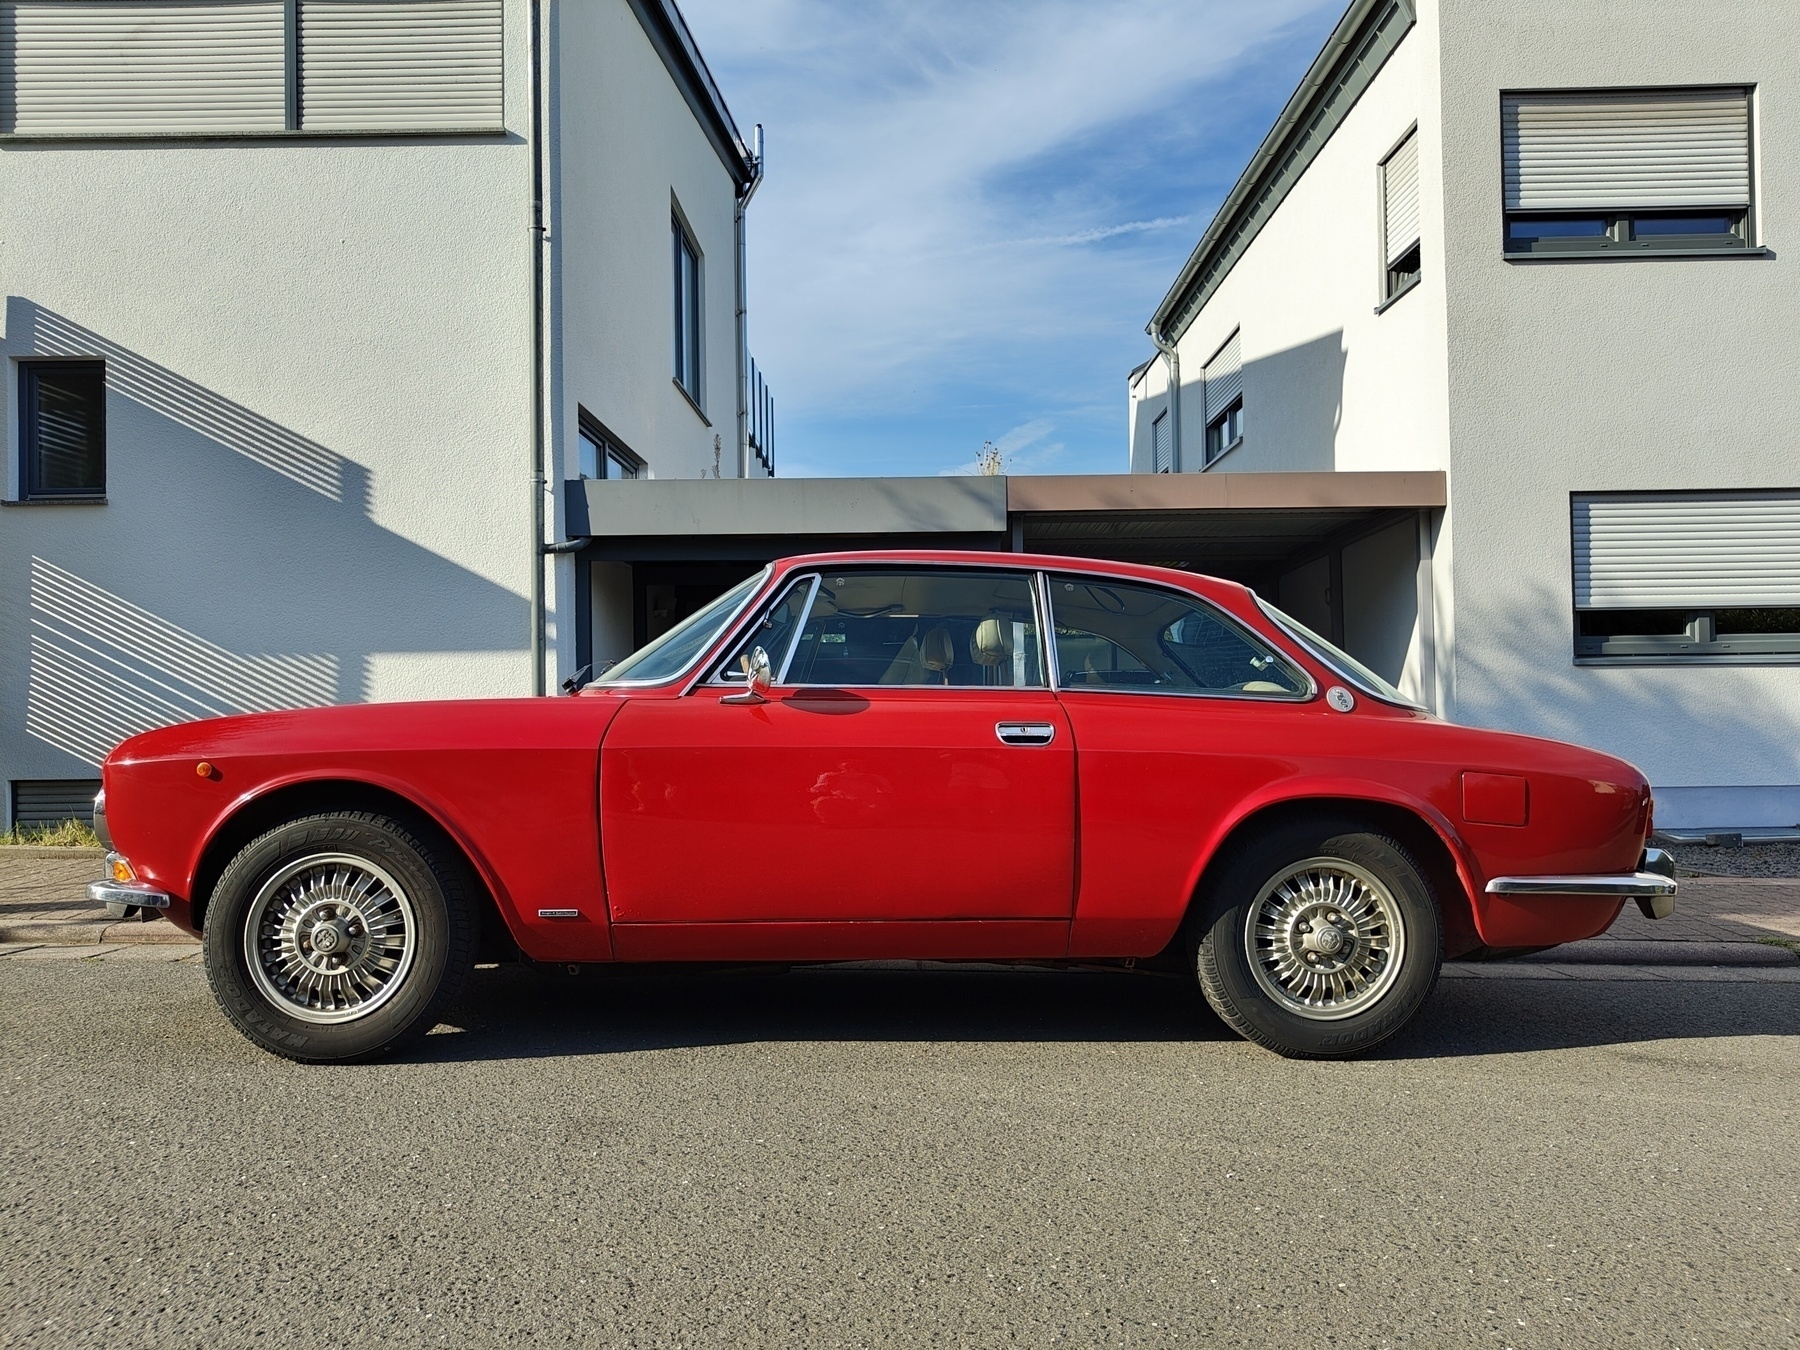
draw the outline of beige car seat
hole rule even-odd
[[[1011,662],[1013,654],[1009,622],[990,616],[979,623],[970,637],[970,654],[973,661],[980,666],[990,668],[1005,666]]]
[[[936,683],[948,683],[948,674],[954,663],[954,645],[947,629],[938,625],[925,633],[919,645],[919,661],[926,671],[938,677]]]

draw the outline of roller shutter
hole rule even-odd
[[[1153,468],[1155,473],[1166,473],[1172,470],[1172,445],[1168,428],[1168,414],[1166,411],[1156,416],[1152,423],[1151,429]]]
[[[0,125],[8,133],[55,135],[177,134],[194,135],[281,131],[286,127],[285,5],[276,0],[6,0],[0,4]]]
[[[17,826],[55,826],[67,820],[78,820],[91,826],[93,822],[93,802],[101,787],[101,780],[15,780],[12,784],[13,824]]]
[[[1232,401],[1242,395],[1242,377],[1240,332],[1235,332],[1203,368],[1204,394],[1206,417],[1209,423],[1228,408]]]
[[[1419,163],[1416,132],[1409,136],[1382,165],[1384,262],[1391,265],[1418,243],[1420,235]]]
[[[1507,95],[1502,100],[1503,197],[1508,210],[1586,210],[1749,206],[1751,189],[1748,91],[1711,89],[1610,93]]]
[[[497,130],[503,126],[502,79],[502,0],[299,0],[301,128],[305,130],[350,131],[397,130]]]
[[[1572,501],[1575,605],[1582,609],[1661,609],[1800,606],[1800,492],[1699,494],[1615,494],[1576,496]]]

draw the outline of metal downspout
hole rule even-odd
[[[1183,472],[1182,453],[1179,352],[1176,345],[1167,341],[1154,325],[1147,331],[1153,342],[1164,358],[1168,368],[1169,394],[1171,472],[1178,473]],[[1156,469],[1153,463],[1152,472]]]
[[[544,134],[541,23],[541,0],[531,0],[529,7],[530,139],[532,158],[532,195],[529,231],[532,259],[532,372],[530,589],[532,693],[539,696],[546,694],[546,659],[545,532],[546,444],[544,431],[546,366],[544,333],[545,315]]]
[[[759,123],[754,127],[751,157],[752,177],[737,197],[734,212],[734,238],[736,254],[736,313],[738,360],[738,397],[737,401],[739,465],[738,476],[747,479],[750,475],[751,458],[750,443],[750,379],[747,337],[746,210],[763,177],[764,149],[763,126]]]

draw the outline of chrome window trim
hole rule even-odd
[[[1395,706],[1414,711],[1429,712],[1423,705],[1403,698],[1397,700],[1380,691],[1315,648],[1312,644],[1291,629],[1260,597],[1255,596],[1258,608],[1271,623],[1306,653],[1339,678],[1367,696],[1387,706]]]
[[[664,679],[648,680],[591,681],[589,687],[603,689],[647,689],[668,687],[691,677],[696,668],[704,667],[707,661],[718,649],[718,639],[715,639],[715,646],[703,648],[696,657],[674,674]],[[756,604],[758,598],[765,590],[773,570],[773,564],[767,564],[761,571],[760,576],[748,591],[744,600],[722,626],[722,632],[735,636],[744,614]]]
[[[786,598],[794,589],[807,582],[812,583],[807,595],[801,624],[791,639],[785,657],[778,663],[772,662],[776,670],[774,686],[782,683],[797,646],[799,635],[804,626],[804,616],[809,610],[820,582],[820,574],[802,572],[784,579],[792,583],[770,593],[770,603],[765,606],[757,606],[758,615],[765,613]],[[717,663],[712,666],[711,672],[700,682],[705,688],[741,688],[743,683],[724,678],[725,662],[741,636],[747,635],[749,624],[742,633],[733,633],[722,649]]]
[[[773,687],[797,689],[887,690],[908,689],[986,693],[1001,691],[1021,692],[1035,690],[1055,692],[1055,684],[1049,681],[1050,668],[1046,660],[1047,641],[1043,628],[1043,606],[1033,582],[1034,568],[1002,564],[993,566],[960,562],[901,562],[855,563],[844,566],[844,571],[900,570],[923,569],[961,571],[985,575],[1002,574],[1022,577],[1033,594],[1033,611],[1039,621],[1040,669],[1044,678],[1039,684],[982,686],[852,684],[835,683],[815,684],[789,683],[786,678],[819,588],[822,584],[823,568],[813,574],[814,588],[808,597],[806,614],[796,633]]]
[[[1033,574],[1034,597],[1037,613],[1044,674],[1050,689],[1054,691],[1060,690],[1060,668],[1056,653],[1054,622],[1049,595],[1048,570],[1038,569]]]
[[[1267,638],[1209,599],[1197,593],[1158,582],[1106,573],[1086,573],[1072,572],[1067,574],[1102,577],[1115,583],[1163,591],[1214,615],[1229,628],[1235,628],[1256,642],[1271,648],[1305,681],[1304,692],[1288,694],[1254,693],[1232,690],[1198,690],[1158,689],[1135,686],[1063,686],[1059,669],[1054,687],[1058,693],[1146,694],[1164,697],[1203,698],[1275,703],[1303,703],[1318,698],[1319,688],[1311,674]],[[1054,619],[1054,601],[1050,597],[1049,579],[1052,573],[1041,572],[1045,582],[1046,602]],[[1052,626],[1047,645],[1054,650],[1054,630]]]

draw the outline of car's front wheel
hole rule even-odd
[[[1423,871],[1399,840],[1340,824],[1300,822],[1272,830],[1236,850],[1209,889],[1211,903],[1192,947],[1199,981],[1208,1002],[1224,1021],[1247,1038],[1290,1057],[1341,1057],[1362,1053],[1399,1032],[1430,994],[1442,963],[1439,909]]]
[[[475,920],[462,867],[400,822],[374,813],[328,813],[293,820],[253,840],[225,867],[204,917],[204,958],[211,988],[225,1014],[252,1041],[276,1054],[304,1062],[347,1061],[386,1052],[430,1030],[458,995],[473,958]]]

